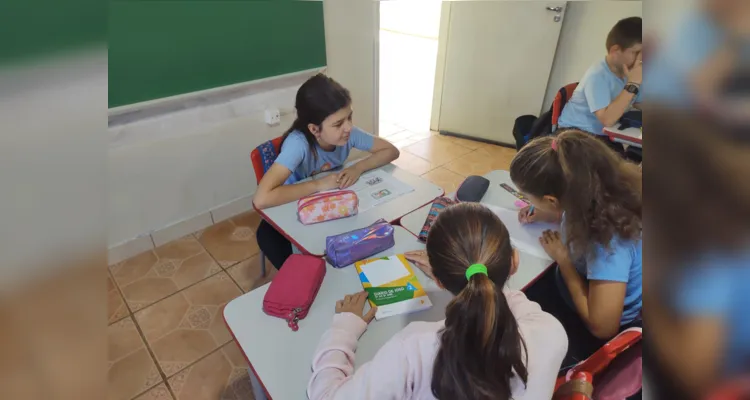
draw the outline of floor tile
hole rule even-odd
[[[108,325],[123,318],[129,314],[127,307],[119,291],[111,277],[110,277],[108,273],[107,280],[108,308]]]
[[[404,150],[407,147],[412,145],[420,141],[421,140],[411,138],[407,138],[396,142],[392,142],[392,144],[400,150]]]
[[[384,121],[379,121],[379,136],[383,138],[387,138],[395,134],[404,130],[405,129],[394,124]]]
[[[247,370],[248,366],[239,348],[235,342],[230,342],[222,348],[184,370],[168,380],[170,386],[175,394],[177,400],[242,400],[253,399],[252,386]]]
[[[227,272],[240,287],[246,293],[271,281],[277,272],[276,268],[266,258],[266,276],[261,278],[260,255],[259,254],[249,259],[227,269]]]
[[[457,144],[470,149],[474,150],[482,147],[486,145],[485,143],[477,141],[461,138],[451,136],[441,135],[441,136]]]
[[[193,236],[187,236],[110,267],[112,275],[121,288],[123,296],[132,311],[137,311],[222,270]]]
[[[159,365],[166,376],[171,376],[232,339],[223,321],[222,310],[226,303],[242,294],[240,290],[225,272],[220,273],[138,312],[134,315]]]
[[[433,136],[406,147],[404,150],[427,160],[436,166],[444,165],[455,159],[472,151],[472,150],[457,144],[441,136]]]
[[[509,170],[510,163],[515,154],[515,150],[497,146],[485,145],[476,151],[460,157],[442,167],[464,176],[476,175],[480,176],[494,170]]]
[[[394,160],[393,163],[399,167],[413,174],[417,175],[421,175],[433,169],[434,167],[430,162],[422,158],[412,154],[407,151],[402,151],[398,159]]]
[[[162,383],[157,386],[151,389],[134,399],[135,400],[174,400],[166,385],[167,384]]]
[[[148,389],[160,383],[162,379],[152,358],[145,346],[132,318],[127,318],[108,326],[108,399],[129,400]]]
[[[385,138],[388,142],[395,143],[406,140],[411,138],[413,134],[411,131],[405,130],[401,131],[393,134]],[[422,139],[413,138],[416,142],[416,140],[420,140]]]
[[[261,219],[259,215],[253,211],[229,219],[218,223],[200,232],[196,233],[198,240],[222,267],[228,267],[253,256],[259,252],[255,234]]]
[[[446,193],[451,193],[456,191],[459,186],[466,177],[441,167],[439,167],[421,176],[422,177],[443,188]]]

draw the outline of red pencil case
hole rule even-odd
[[[312,256],[293,254],[285,262],[272,281],[264,297],[263,304],[263,311],[269,315],[285,319],[293,331],[298,331],[298,321],[305,318],[318,292],[326,272],[326,265],[323,259]]]

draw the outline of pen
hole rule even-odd
[[[530,205],[530,210],[529,208],[528,216],[532,216],[534,212],[535,207],[532,205]]]

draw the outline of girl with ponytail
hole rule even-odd
[[[309,399],[426,399],[469,400],[550,399],[559,367],[567,349],[567,339],[560,323],[527,298],[522,292],[505,288],[506,281],[518,269],[519,255],[511,246],[507,229],[492,211],[476,203],[464,203],[448,208],[439,215],[428,236],[426,251],[407,252],[407,257],[443,288],[455,296],[447,307],[445,320],[437,322],[413,322],[392,338],[381,348],[372,360],[354,371],[354,355],[358,339],[365,331],[376,310],[363,313],[366,297],[364,292],[349,296],[337,303],[332,328],[325,333],[313,359],[313,372],[308,388]]]
[[[543,137],[535,139],[522,148],[512,161],[510,171],[512,181],[533,206],[522,209],[519,214],[520,223],[532,223],[538,221],[561,223],[561,231],[546,231],[539,240],[548,254],[557,264],[557,269],[536,282],[527,292],[530,298],[540,303],[543,309],[555,315],[565,327],[570,339],[570,350],[564,364],[568,366],[586,358],[622,329],[639,324],[642,304],[642,238],[641,233],[642,191],[642,174],[636,165],[622,159],[606,145],[589,134],[575,130],[566,130],[553,137]]]
[[[261,179],[253,200],[255,207],[263,209],[291,202],[316,192],[338,188],[342,189],[353,185],[364,172],[385,165],[399,157],[399,150],[390,143],[367,133],[353,125],[352,99],[348,90],[331,78],[322,74],[318,74],[305,81],[298,90],[295,101],[296,119],[284,135],[280,151],[274,163]],[[276,268],[280,268],[292,251],[291,243],[268,223],[262,220],[256,235],[259,247]],[[372,155],[348,167],[342,168],[353,147]],[[326,171],[338,171],[323,178],[301,182],[307,178]]]

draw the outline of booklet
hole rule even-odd
[[[391,316],[424,310],[433,307],[428,296],[414,273],[410,264],[403,255],[398,255],[359,261],[354,264],[364,289],[368,292],[370,304],[378,307],[375,317],[378,320]]]
[[[559,224],[555,224],[539,222],[522,225],[518,220],[518,210],[513,210],[495,206],[485,205],[491,210],[500,218],[508,230],[511,240],[512,245],[521,251],[539,258],[547,260],[552,260],[542,246],[539,240],[545,230],[559,231],[561,228]]]

